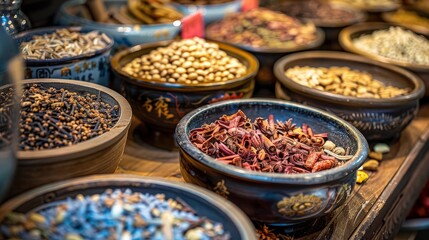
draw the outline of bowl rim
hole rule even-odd
[[[368,15],[362,10],[354,6],[345,4],[346,3],[331,1],[323,1],[322,4],[330,5],[331,7],[335,9],[339,9],[355,15],[356,16],[349,21],[344,21],[328,22],[324,21],[319,18],[297,18],[306,21],[310,21],[314,23],[317,27],[328,28],[334,28],[343,27],[358,23],[363,22],[368,18]],[[279,4],[283,4],[286,6],[295,2],[299,4],[304,4],[305,2],[309,2],[312,0],[291,0],[293,1],[282,2]],[[276,10],[281,12],[283,12],[280,10]]]
[[[287,101],[271,99],[254,98],[252,99],[228,100],[203,106],[192,111],[183,117],[177,125],[175,134],[177,143],[181,151],[189,155],[196,161],[219,172],[224,175],[232,176],[246,181],[285,184],[290,184],[311,185],[331,182],[344,177],[356,171],[365,162],[369,150],[368,143],[362,134],[354,126],[342,119],[328,112],[315,108]],[[336,122],[348,129],[353,138],[357,140],[357,150],[352,159],[348,160],[346,164],[330,169],[314,173],[290,174],[270,173],[251,171],[234,166],[224,164],[219,162],[202,152],[189,141],[187,131],[189,122],[198,117],[199,114],[208,110],[218,108],[224,105],[234,105],[238,103],[241,104],[255,103],[269,105],[275,104],[280,106],[297,108],[316,113],[328,120]]]
[[[98,56],[103,54],[107,52],[113,48],[114,44],[114,39],[108,34],[100,30],[93,30],[85,29],[80,26],[53,26],[47,27],[37,28],[25,31],[17,34],[13,37],[15,42],[17,43],[27,37],[39,35],[39,37],[41,32],[52,33],[60,29],[66,29],[73,32],[88,33],[93,31],[97,31],[101,34],[105,34],[109,38],[110,42],[103,48],[99,50],[86,53],[75,56],[56,59],[47,59],[43,60],[39,59],[35,60],[36,59],[26,59],[24,56],[25,63],[30,66],[58,65],[80,61]]]
[[[20,84],[45,83],[65,86],[67,85],[72,86],[77,86],[94,89],[103,92],[111,97],[116,101],[120,111],[120,116],[117,122],[109,131],[88,140],[83,141],[73,145],[52,149],[27,151],[19,150],[17,152],[17,161],[18,165],[32,164],[37,163],[45,164],[49,163],[66,161],[72,158],[77,158],[89,155],[101,150],[109,147],[127,134],[129,126],[131,125],[132,113],[131,107],[125,98],[118,93],[106,87],[97,84],[75,80],[59,79],[25,79]]]
[[[111,59],[111,64],[113,73],[119,76],[123,79],[131,84],[152,89],[173,91],[182,92],[195,92],[226,89],[226,87],[231,88],[242,85],[256,76],[259,68],[259,63],[255,56],[231,45],[212,41],[208,41],[219,45],[219,49],[232,54],[239,55],[245,59],[248,65],[246,74],[239,78],[222,82],[212,82],[200,84],[191,84],[173,83],[154,81],[147,81],[131,76],[122,70],[119,61],[128,55],[151,48],[165,47],[175,40],[167,40],[165,41],[141,44],[123,50],[115,54]]]
[[[344,2],[345,4],[349,4],[352,6],[367,12],[375,13],[382,12],[386,12],[393,11],[399,8],[400,8],[401,4],[400,3],[391,1],[392,2],[385,4],[387,3],[375,5],[367,5],[363,3],[357,4],[359,3],[355,3],[348,1],[349,2]],[[336,2],[339,0],[333,0],[332,1]]]
[[[381,107],[393,107],[408,104],[413,101],[417,101],[422,98],[425,92],[425,86],[422,80],[416,75],[402,68],[389,64],[381,63],[356,54],[334,51],[308,51],[304,52],[291,54],[281,58],[274,65],[274,73],[279,82],[285,87],[301,94],[303,94],[322,101],[326,101],[345,106],[378,108]],[[378,68],[382,68],[403,76],[407,81],[412,83],[414,86],[411,92],[406,95],[393,98],[382,99],[370,98],[361,98],[341,95],[323,91],[302,85],[285,76],[285,65],[298,60],[302,60],[305,59],[320,59],[333,60],[331,59],[341,60],[345,62],[355,62],[369,64]],[[371,69],[366,71],[371,74]],[[322,60],[317,60],[321,62]]]
[[[224,199],[220,196],[204,188],[191,184],[172,181],[157,177],[151,177],[128,174],[100,174],[70,179],[44,185],[25,192],[10,199],[0,206],[0,220],[4,218],[7,213],[38,196],[51,192],[58,191],[65,189],[67,190],[91,188],[93,183],[94,184],[98,183],[119,182],[129,183],[129,187],[132,187],[134,183],[159,185],[174,189],[179,189],[207,202],[208,204],[213,206],[225,214],[234,224],[243,239],[247,239],[256,240],[255,230],[253,225],[241,209],[232,203]],[[103,187],[106,189],[110,187]]]
[[[422,34],[428,36],[429,36],[429,28],[424,27],[420,25],[409,23],[405,23],[394,21],[392,17],[399,9],[393,12],[386,12],[382,13],[381,18],[382,16],[382,20],[388,23],[395,24],[402,27],[411,29],[413,31],[418,34]],[[402,7],[401,10],[411,11],[416,12],[419,16],[420,14],[421,13],[425,13],[424,11],[420,10],[414,6],[405,6],[407,7]],[[426,15],[429,15],[429,13],[426,13]]]
[[[130,24],[108,23],[103,23],[97,22],[93,20],[87,19],[73,15],[72,15],[67,12],[67,8],[68,8],[80,5],[85,4],[87,0],[69,0],[62,3],[58,11],[57,16],[62,15],[66,18],[73,20],[79,24],[79,25],[83,25],[90,24],[96,27],[109,28],[119,28],[124,27],[122,28],[142,29],[155,28],[163,27],[168,26],[175,28],[181,27],[182,23],[182,20],[177,20],[170,23],[146,24]],[[122,2],[126,3],[126,0],[123,1],[119,0],[104,0],[104,4],[111,3],[117,3]],[[181,24],[172,24],[177,21]],[[185,16],[185,14],[177,9],[179,11]]]
[[[407,30],[411,31],[416,34],[424,37],[428,40],[428,37],[418,33],[414,31],[408,27],[401,26],[397,24],[392,23],[374,22],[366,22],[353,25],[345,28],[340,32],[339,37],[339,42],[341,46],[346,50],[366,57],[379,62],[391,64],[402,67],[419,72],[429,72],[429,64],[416,64],[404,62],[396,60],[375,54],[362,50],[354,45],[352,41],[351,35],[360,33],[364,31],[369,31],[373,32],[379,30],[383,30],[388,28],[392,26],[397,26]],[[364,34],[358,34],[361,36]]]
[[[325,40],[325,32],[319,27],[315,25],[316,32],[316,39],[309,43],[304,45],[298,45],[291,48],[282,48],[264,47],[256,48],[249,45],[244,45],[227,41],[219,40],[212,37],[209,33],[208,29],[216,24],[221,21],[210,23],[205,29],[206,34],[205,38],[210,41],[219,43],[223,43],[228,44],[252,53],[290,53],[295,52],[312,49],[316,48],[322,45]],[[240,14],[239,12],[235,14]],[[301,23],[303,21],[299,20]],[[315,23],[310,23],[313,24]]]
[[[173,2],[170,2],[171,5],[186,8],[199,8],[197,9],[204,8],[208,8],[206,9],[211,10],[210,8],[224,7],[228,7],[232,5],[241,4],[241,1],[243,0],[230,0],[230,1],[222,3],[210,4],[184,4],[172,1]]]

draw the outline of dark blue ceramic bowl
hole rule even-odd
[[[110,65],[109,63],[110,53],[114,44],[113,39],[109,37],[110,41],[105,48],[93,52],[72,57],[57,59],[36,60],[30,59],[25,60],[26,69],[25,70],[25,79],[40,78],[54,78],[78,80],[95,83],[106,86],[109,86],[110,76]],[[27,42],[32,40],[33,36],[39,36],[45,34],[50,34],[59,29],[63,29],[65,27],[50,27],[46,28],[41,28],[23,32],[14,36],[15,41],[19,45],[23,42]],[[87,33],[91,30],[84,30],[80,27],[68,27],[69,31]]]
[[[233,202],[243,210],[252,220],[269,224],[294,224],[326,215],[344,203],[349,196],[355,184],[357,171],[366,159],[368,151],[368,144],[360,132],[350,124],[338,117],[318,109],[284,101],[257,99],[227,101],[203,106],[191,112],[181,119],[176,129],[176,141],[180,148],[180,164],[182,175],[186,181],[217,192]],[[314,132],[328,132],[330,140],[344,147],[350,147],[353,158],[342,165],[335,168],[315,173],[297,174],[285,174],[254,172],[237,167],[223,164],[202,152],[192,144],[188,138],[189,133],[192,129],[200,127],[205,123],[211,123],[224,114],[232,114],[241,109],[252,120],[258,117],[268,118],[269,114],[273,114],[276,120],[285,121],[293,117],[293,122],[299,125],[306,123],[310,125]],[[281,212],[279,206],[283,207]]]
[[[72,179],[43,186],[24,193],[11,199],[0,207],[0,223],[8,212],[12,211],[26,213],[39,208],[43,205],[48,204],[54,204],[54,202],[64,200],[70,197],[76,197],[77,194],[89,195],[101,193],[108,189],[130,189],[134,192],[148,193],[153,194],[165,194],[166,198],[179,198],[185,202],[201,216],[205,216],[212,220],[223,224],[225,231],[229,233],[232,239],[256,240],[256,233],[252,224],[242,211],[234,205],[218,196],[204,189],[188,184],[169,181],[158,178],[143,177],[132,175],[123,175],[112,174],[108,175],[95,175],[88,177]]]

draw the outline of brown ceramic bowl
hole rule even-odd
[[[118,105],[120,110],[120,116],[118,122],[107,132],[94,138],[70,146],[47,150],[29,151],[18,151],[17,156],[17,170],[11,187],[12,195],[44,184],[66,179],[93,174],[110,173],[115,172],[124,152],[128,129],[131,123],[132,114],[130,105],[121,95],[108,88],[95,84],[81,81],[54,79],[34,79],[32,80],[25,80],[23,84],[39,83],[45,86],[50,86],[58,88],[62,88],[78,92],[97,94],[101,91],[101,98],[106,102],[112,105]]]
[[[412,29],[414,32],[428,36],[429,36],[429,28],[419,25],[407,22],[402,22],[398,20],[393,17],[396,12],[387,12],[382,14],[382,19],[386,22],[397,25],[402,26],[406,28]],[[417,13],[418,15],[429,19],[429,12],[423,10],[415,6],[410,6],[408,7],[404,7],[403,9],[407,11],[411,11]]]
[[[185,202],[201,216],[205,216],[212,220],[223,224],[225,231],[230,234],[231,239],[256,240],[255,230],[252,224],[242,211],[234,205],[217,195],[199,187],[190,184],[174,182],[158,178],[119,174],[104,174],[72,179],[43,186],[26,192],[9,200],[0,207],[0,223],[4,219],[5,215],[11,211],[15,212],[26,213],[39,209],[44,205],[54,204],[57,202],[61,202],[69,198],[74,198],[78,194],[88,195],[99,194],[108,189],[130,189],[135,192],[154,194],[162,193],[168,198],[178,199],[179,198]]]
[[[160,148],[169,149],[175,149],[174,132],[176,125],[183,116],[194,109],[209,103],[238,98],[251,98],[254,88],[254,78],[258,69],[258,62],[251,54],[232,46],[226,44],[218,43],[221,50],[225,51],[229,55],[235,57],[247,66],[247,72],[243,77],[225,82],[206,83],[197,85],[174,83],[167,83],[151,81],[147,81],[136,78],[122,71],[122,67],[137,57],[147,54],[151,51],[159,47],[168,45],[171,41],[167,41],[150,44],[138,45],[120,52],[113,56],[111,62],[115,77],[115,84],[120,83],[122,95],[129,101],[133,109],[133,113],[142,121],[144,122],[147,128],[147,134],[143,137],[145,141]]]
[[[319,51],[313,51],[293,54],[283,58],[276,63],[274,71],[278,80],[276,87],[276,97],[282,99],[291,100],[320,108],[335,114],[348,121],[364,134],[367,140],[383,140],[398,137],[401,131],[415,118],[419,108],[419,99],[423,96],[425,87],[422,81],[414,74],[408,71],[392,65],[382,63],[357,55],[341,52]],[[364,71],[372,74],[374,78],[382,82],[387,85],[391,85],[402,88],[407,88],[412,89],[410,93],[404,96],[386,99],[364,98],[350,97],[314,89],[300,84],[292,80],[285,76],[285,71],[295,66],[326,67],[336,66],[345,67],[355,70]]]
[[[392,26],[399,26],[399,25],[388,23],[360,23],[362,24],[353,25],[342,30],[340,34],[339,39],[341,46],[346,50],[366,57],[379,62],[391,64],[408,69],[419,76],[424,82],[426,86],[426,91],[425,96],[429,96],[429,65],[424,65],[407,63],[388,58],[382,56],[367,52],[355,46],[352,41],[356,38],[364,34],[371,34],[373,31],[387,29]],[[428,40],[429,36],[425,36]]]

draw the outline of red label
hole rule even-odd
[[[241,9],[243,12],[248,11],[253,9],[258,8],[259,4],[259,0],[243,0],[242,3],[242,7]]]
[[[204,36],[204,23],[203,16],[200,10],[182,19],[182,38],[185,39],[189,38],[198,37],[203,38]]]

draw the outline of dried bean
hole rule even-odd
[[[124,66],[122,70],[128,74],[144,81],[160,81],[157,74],[160,72],[160,76],[172,83],[184,83],[196,85],[202,83],[211,82],[228,81],[242,77],[246,72],[246,68],[238,59],[228,56],[225,51],[220,50],[218,44],[206,42],[204,39],[196,38],[191,39],[186,39],[172,43],[166,47],[160,47],[146,55],[136,58]],[[154,66],[154,69],[149,70],[149,66]],[[217,74],[218,78],[213,77]],[[189,56],[185,60],[185,56]]]
[[[377,170],[379,166],[379,162],[376,160],[369,160],[367,161],[363,164],[363,168],[364,170],[375,171]]]

